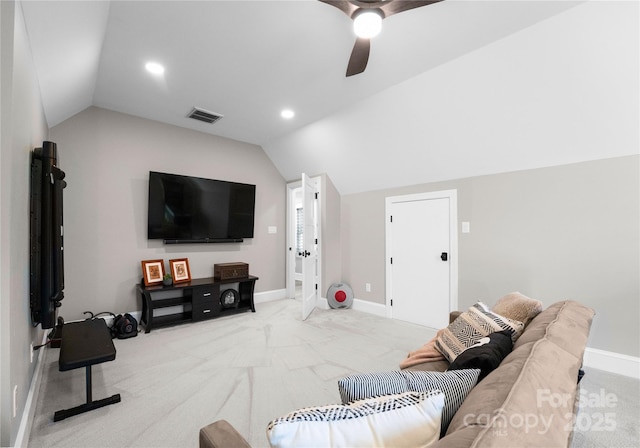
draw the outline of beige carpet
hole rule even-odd
[[[198,447],[198,429],[220,418],[229,420],[255,448],[268,446],[264,431],[269,421],[300,407],[338,403],[337,379],[350,373],[396,369],[407,352],[418,348],[434,335],[435,331],[411,324],[382,318],[351,310],[315,310],[307,321],[301,322],[300,303],[293,300],[283,300],[256,305],[257,313],[244,313],[203,322],[159,329],[127,340],[116,340],[117,359],[93,367],[93,399],[100,399],[120,392],[123,402],[53,423],[53,415],[56,410],[72,407],[85,401],[85,369],[58,372],[58,349],[46,349],[42,378],[28,447],[47,447]],[[640,446],[638,434],[638,406],[633,404],[638,393],[638,382],[596,371],[588,372],[582,387],[594,392],[602,388],[619,396],[620,402],[615,410],[620,431],[606,433],[583,431],[574,442],[575,447],[620,446]]]

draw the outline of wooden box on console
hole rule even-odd
[[[214,278],[217,280],[225,280],[241,278],[245,278],[249,276],[249,265],[246,263],[236,262],[234,263],[228,263],[214,264]]]

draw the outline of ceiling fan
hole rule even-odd
[[[436,3],[443,0],[318,0],[324,3],[334,6],[343,12],[354,21],[354,28],[357,38],[349,60],[346,73],[347,77],[362,73],[365,69],[369,58],[370,48],[370,39],[379,33],[383,19],[397,13]]]

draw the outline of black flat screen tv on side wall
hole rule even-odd
[[[242,242],[244,238],[254,238],[255,185],[150,171],[149,177],[148,224],[148,239],[162,239],[167,244],[190,243]]]
[[[56,142],[44,141],[41,148],[35,148],[31,155],[30,228],[30,307],[33,325],[41,324],[42,329],[52,328],[56,325],[58,309],[64,296],[63,191],[66,186],[65,174],[58,166]]]

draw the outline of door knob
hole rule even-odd
[[[447,252],[442,252],[440,257],[442,261],[446,261],[448,260],[448,256]]]

